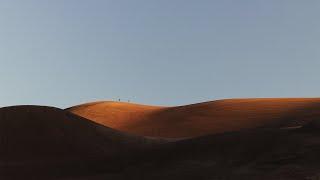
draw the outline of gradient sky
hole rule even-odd
[[[320,96],[320,1],[316,0],[197,0],[49,0],[0,0],[0,105],[34,104],[66,107],[80,103],[98,100],[130,100],[137,103],[160,105],[179,105],[224,98],[259,97],[309,97]]]

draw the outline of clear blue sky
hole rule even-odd
[[[320,1],[316,0],[197,0],[47,0],[0,0],[0,106],[22,104],[38,104],[65,107],[89,101],[104,100],[129,99],[133,102],[158,105],[179,105],[224,98],[257,97],[307,97],[320,96]]]

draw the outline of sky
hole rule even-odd
[[[320,97],[320,10],[320,1],[316,0],[301,1],[297,0],[141,0],[0,0],[0,106],[28,104],[53,106],[64,108],[82,103],[100,100],[118,100],[144,104],[173,106],[227,98],[274,97]]]

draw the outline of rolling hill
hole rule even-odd
[[[68,111],[91,120],[97,123],[122,131],[133,134],[145,136],[173,138],[186,138],[207,135],[253,128],[260,128],[275,127],[282,128],[300,126],[314,119],[317,119],[320,114],[320,98],[262,98],[260,99],[232,99],[220,100],[183,106],[171,107],[164,107],[150,106],[110,101],[90,103],[72,107],[67,109]]]
[[[263,180],[272,179],[287,180],[316,179],[320,177],[320,159],[318,155],[320,148],[320,133],[319,106],[319,99],[239,99],[217,101],[177,107],[163,107],[147,106],[125,103],[103,102],[86,104],[75,108],[82,111],[87,110],[98,110],[100,117],[105,120],[107,110],[112,114],[106,122],[116,121],[117,129],[113,129],[79,116],[68,111],[52,107],[38,106],[17,106],[0,108],[0,179],[8,180],[17,179],[95,180],[111,179],[116,180],[148,180],[205,179],[220,180],[237,179],[252,180],[259,179]],[[160,138],[151,138],[134,135],[119,131],[128,122],[145,127],[150,124],[155,128],[160,125],[159,131],[154,131],[158,137],[189,137],[171,141]],[[206,130],[203,136],[199,136],[199,130]],[[175,127],[170,127],[170,122],[174,122]],[[175,134],[170,134],[174,130],[179,132]],[[178,128],[190,128],[188,131]],[[214,125],[221,127],[215,129]]]

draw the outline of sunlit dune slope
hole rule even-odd
[[[90,103],[72,107],[68,109],[71,112],[112,128],[134,134],[146,136],[163,137],[177,138],[184,137],[191,137],[225,132],[258,127],[287,127],[298,126],[310,121],[319,117],[320,113],[320,98],[261,98],[259,99],[229,99],[175,107],[160,107],[108,101],[102,102]]]
[[[147,141],[142,138],[127,135],[122,133],[95,123],[66,111],[57,108],[34,106],[17,106],[13,107],[0,108],[0,179],[11,179],[15,177],[22,180],[25,176],[31,179],[38,176],[51,174],[59,176],[63,176],[66,174],[77,174],[88,173],[99,169],[108,166],[116,167],[116,164],[109,159],[121,156],[125,159],[125,155],[134,152],[135,149],[144,148]]]

